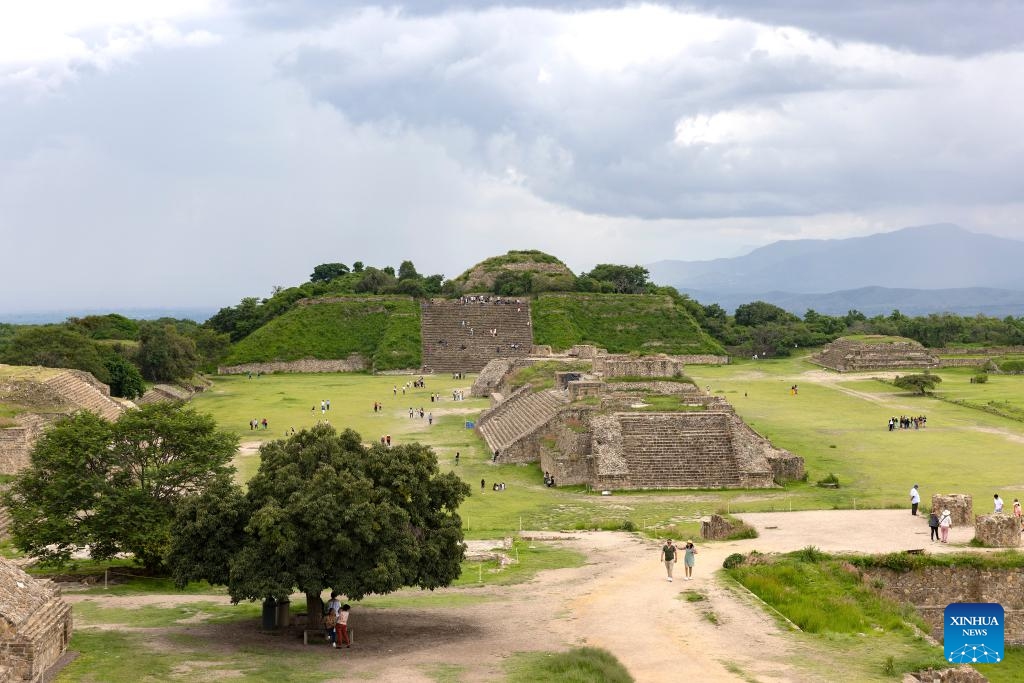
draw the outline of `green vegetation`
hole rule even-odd
[[[662,382],[669,382],[694,385],[693,379],[684,375],[669,377],[660,377],[654,378],[642,376],[621,376],[605,378],[604,382],[611,383],[648,383],[653,381]]]
[[[584,361],[563,362],[559,361],[542,361],[520,368],[511,375],[508,380],[509,385],[514,389],[530,384],[534,393],[554,387],[556,372],[564,371],[568,372],[581,371],[588,371],[591,363]]]
[[[700,412],[706,410],[706,406],[701,404],[687,404],[682,397],[676,395],[666,394],[646,394],[642,399],[643,407],[631,407],[630,410],[642,412]]]
[[[559,294],[544,294],[535,299],[532,310],[535,340],[536,344],[547,344],[558,350],[565,350],[574,345],[586,343],[596,344],[614,353],[642,352],[679,354],[694,353],[722,353],[720,345],[702,330],[686,308],[669,295]]]
[[[984,569],[1017,569],[1024,568],[1024,555],[1014,550],[1003,550],[990,553],[960,553],[924,554],[914,555],[906,553],[894,553],[874,555],[851,555],[840,558],[855,566],[863,568],[885,568],[897,571],[910,571],[933,567],[958,567]]]
[[[350,300],[336,298],[294,308],[261,327],[235,345],[223,362],[230,365],[252,362],[291,361],[305,358],[324,359],[343,359],[354,353],[361,354],[372,362],[375,371],[414,367],[420,364],[419,306],[412,299],[404,297],[351,297]]]
[[[818,635],[817,645],[827,648],[860,641],[856,647],[866,646],[877,661],[878,670],[889,669],[895,674],[929,667],[942,668],[944,662],[941,648],[928,645],[919,634],[927,627],[911,606],[899,604],[875,593],[845,561],[808,549],[779,556],[758,556],[757,561],[727,568],[726,573],[807,633]],[[891,661],[882,656],[881,652],[890,653]],[[860,663],[871,665],[869,660]]]
[[[911,390],[921,395],[925,395],[927,391],[935,388],[938,384],[942,382],[942,378],[926,372],[927,373],[898,376],[894,379],[893,384],[898,387],[904,389]]]
[[[463,561],[461,576],[452,584],[456,586],[505,585],[515,585],[532,580],[538,572],[553,569],[579,567],[584,565],[586,557],[575,550],[563,548],[555,544],[527,541],[517,538],[513,542],[513,546],[507,553],[515,562],[503,566],[496,560],[489,560],[485,562]]]
[[[507,663],[508,680],[512,683],[631,683],[633,679],[626,670],[611,653],[603,649],[590,647],[571,649],[567,652],[536,652],[515,654]]]

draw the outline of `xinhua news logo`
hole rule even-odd
[[[999,603],[951,603],[944,610],[944,648],[947,661],[955,664],[1000,663],[1004,654],[1004,609]]]

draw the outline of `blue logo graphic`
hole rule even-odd
[[[947,606],[944,613],[944,648],[947,661],[953,663],[1001,663],[1004,653],[1004,609],[999,603],[952,603]]]

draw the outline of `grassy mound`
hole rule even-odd
[[[324,359],[343,359],[354,353],[362,354],[372,361],[372,368],[377,371],[417,367],[421,364],[419,307],[413,299],[404,297],[353,297],[351,301],[333,298],[328,301],[295,307],[261,327],[234,345],[223,364],[230,365],[251,362],[291,361],[305,358]]]
[[[495,280],[503,273],[514,273],[530,280],[533,285],[529,291],[559,290],[571,290],[575,288],[575,277],[569,268],[556,257],[537,250],[525,250],[521,251],[510,251],[506,254],[489,258],[465,271],[453,280],[461,292],[477,292],[494,291]]]
[[[669,295],[571,294],[543,294],[534,301],[532,309],[535,343],[550,345],[554,350],[562,351],[576,344],[587,343],[595,344],[613,353],[627,353],[632,352],[682,354],[723,353],[721,346],[703,331],[687,310],[677,304]]]

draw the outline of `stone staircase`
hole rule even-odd
[[[109,420],[116,420],[123,411],[123,407],[109,396],[109,389],[97,380],[89,373],[76,370],[65,370],[44,381],[47,386],[66,400],[76,405],[81,409],[89,410],[96,413]]]
[[[473,384],[471,388],[471,395],[475,397],[486,397],[491,395],[500,388],[501,383],[505,376],[511,369],[515,359],[511,358],[492,359],[480,372]]]
[[[629,480],[634,488],[714,488],[737,487],[741,485],[739,466],[732,441],[728,415],[718,413],[649,413],[639,414],[621,413],[617,415],[621,427],[622,448],[629,474]]]
[[[478,430],[492,451],[502,452],[545,426],[569,400],[567,392],[553,389],[532,393],[528,386],[514,393],[504,402],[493,409],[490,415],[482,414]]]
[[[421,303],[422,364],[424,372],[479,372],[494,358],[517,358],[529,356],[533,345],[529,302],[516,303],[470,302],[463,303],[458,300],[435,299]],[[491,330],[497,330],[497,334],[492,337]]]

